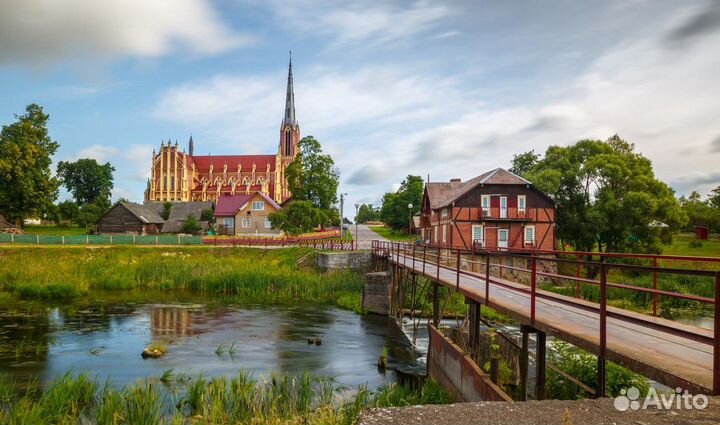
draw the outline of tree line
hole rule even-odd
[[[0,214],[20,227],[26,218],[44,218],[58,222],[72,222],[82,226],[93,224],[110,207],[110,203],[114,169],[110,163],[100,164],[95,160],[83,158],[73,162],[63,161],[58,163],[56,176],[51,171],[52,157],[57,151],[60,145],[49,136],[47,126],[50,116],[44,112],[42,107],[36,104],[31,104],[26,107],[24,114],[15,115],[15,121],[2,127],[0,134]],[[74,199],[55,204],[61,186],[65,187]]]

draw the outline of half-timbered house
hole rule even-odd
[[[555,204],[552,199],[534,186],[531,182],[504,169],[497,168],[465,182],[455,178],[448,182],[431,182],[426,184],[421,207],[421,236],[424,242],[436,246],[451,248],[503,250],[526,250],[530,249],[551,250],[555,248]]]

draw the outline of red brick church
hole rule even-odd
[[[159,152],[153,151],[151,173],[145,193],[145,201],[215,201],[222,195],[235,195],[263,193],[280,205],[290,197],[285,174],[286,167],[295,158],[300,138],[300,130],[295,113],[292,61],[289,65],[285,110],[280,129],[280,140],[277,153],[268,155],[195,155],[193,137],[189,139],[187,152],[168,140],[167,144],[162,142]]]

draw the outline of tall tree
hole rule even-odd
[[[113,184],[113,173],[115,169],[110,163],[100,164],[94,159],[83,158],[73,162],[62,161],[58,163],[57,172],[67,190],[72,193],[77,203],[81,206],[93,203],[99,196],[109,200]]]
[[[401,185],[397,192],[389,192],[384,195],[380,215],[385,224],[395,229],[407,229],[409,232],[410,216],[419,212],[424,188],[424,182],[421,176],[408,175]],[[408,208],[408,204],[412,204],[412,209]]]
[[[541,156],[532,150],[520,154],[516,154],[513,156],[512,163],[511,167],[509,171],[513,173],[521,176],[525,174],[534,168],[537,164]]]
[[[636,252],[659,252],[661,228],[655,222],[665,223],[672,229],[679,229],[687,220],[671,189],[655,177],[650,160],[635,152],[633,144],[627,142],[616,135],[606,141],[584,140],[567,147],[551,146],[537,163],[523,175],[554,199],[559,206],[556,215],[557,235],[563,242],[571,244],[575,249],[586,251],[597,249],[601,251]]]
[[[337,202],[337,190],[339,183],[339,175],[334,166],[334,161],[330,155],[323,154],[321,145],[313,136],[306,136],[299,141],[299,151],[293,162],[287,167],[286,172],[288,186],[294,200],[301,200],[310,201],[314,207],[324,210],[331,210]]]
[[[0,134],[0,213],[20,226],[25,218],[32,216],[42,216],[51,209],[58,193],[59,182],[52,174],[50,168],[52,155],[54,155],[60,145],[50,138],[47,128],[49,117],[38,104],[27,105],[24,115],[16,115],[16,121],[2,127]]]
[[[289,189],[292,194],[292,201],[289,206],[269,216],[274,228],[293,234],[309,231],[318,226],[322,227],[335,223],[340,224],[340,218],[335,205],[337,201],[337,191],[339,183],[339,175],[334,166],[334,161],[330,155],[323,154],[321,144],[311,136],[307,136],[299,141],[299,151],[293,162],[286,168],[286,175]],[[295,207],[292,205],[303,202]]]
[[[357,215],[355,219],[357,223],[363,224],[371,221],[375,221],[379,219],[379,214],[371,204],[363,204],[359,206]]]

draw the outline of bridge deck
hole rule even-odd
[[[677,324],[671,321],[608,308],[609,313],[613,310],[616,314],[607,316],[607,345],[606,358],[671,387],[679,386],[690,391],[708,393],[712,391],[713,367],[712,331],[705,329]],[[460,292],[474,301],[485,304],[525,324],[595,353],[599,351],[599,338],[600,320],[598,304],[579,300],[545,291],[537,290],[535,321],[530,320],[530,295],[528,286],[492,277],[490,285],[488,303],[485,299],[486,285],[484,276],[464,271],[460,275]],[[440,265],[439,280],[436,266],[428,261],[425,265],[423,274],[423,260],[402,255],[392,256],[388,260],[410,269],[416,272],[452,289],[456,288],[457,271]],[[681,332],[669,332],[663,329],[676,329]]]

